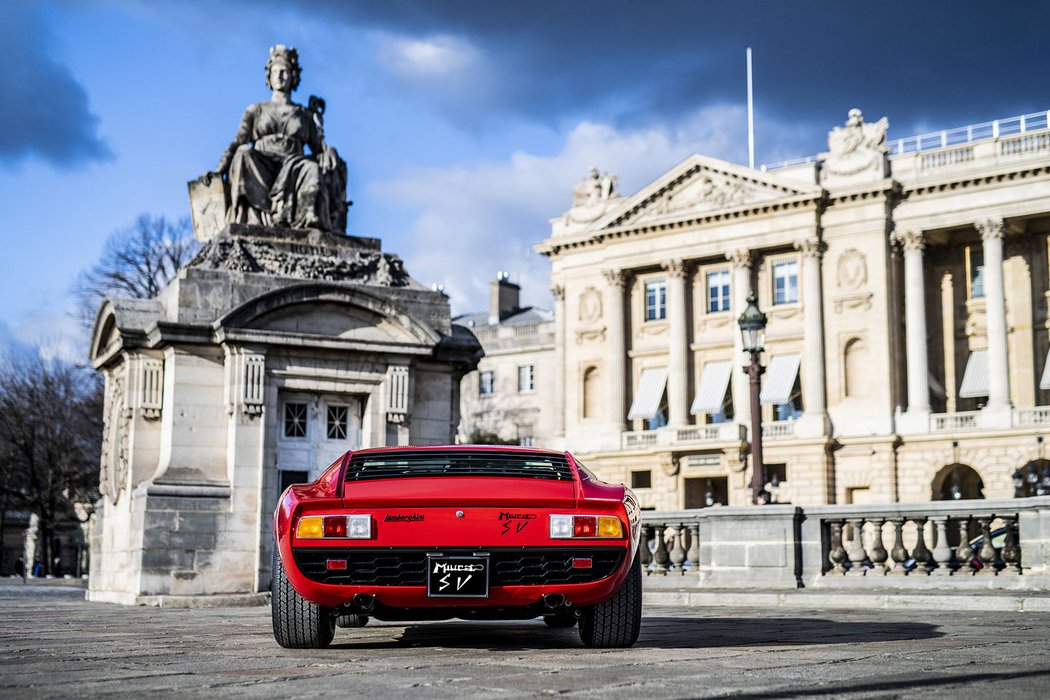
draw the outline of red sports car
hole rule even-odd
[[[636,558],[639,536],[639,508],[634,494],[623,486],[604,483],[566,452],[501,447],[449,446],[368,449],[345,454],[313,483],[292,486],[281,496],[274,522],[276,543],[272,579],[272,614],[275,639],[282,647],[317,648],[331,644],[335,628],[365,625],[370,616],[380,620],[527,619],[541,616],[550,627],[578,627],[583,644],[593,647],[629,647],[638,639],[641,615],[641,570]]]

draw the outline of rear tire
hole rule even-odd
[[[355,628],[364,627],[369,622],[370,616],[358,614],[349,614],[345,615],[339,615],[336,619],[336,626],[340,628]]]
[[[580,621],[580,638],[586,647],[601,648],[623,648],[632,646],[639,636],[641,621],[642,595],[642,573],[639,563],[635,561],[622,585],[611,598],[596,605],[583,609]]]
[[[290,584],[281,559],[275,547],[272,572],[271,593],[272,624],[275,639],[281,647],[299,649],[328,647],[334,638],[335,618],[334,611],[311,603],[300,596]]]

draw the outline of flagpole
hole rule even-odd
[[[750,168],[755,168],[754,149],[754,133],[753,110],[752,66],[752,53],[749,46],[746,51],[747,65],[747,105],[748,127],[748,163]]]

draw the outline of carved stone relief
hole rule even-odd
[[[821,175],[822,182],[839,178],[849,179],[866,176],[881,178],[886,175],[888,150],[885,144],[888,121],[885,117],[874,123],[865,123],[861,111],[857,109],[851,109],[844,126],[834,128],[828,135],[829,153],[823,164]]]
[[[595,323],[601,319],[603,311],[601,293],[593,287],[587,287],[579,297],[578,312],[578,318],[581,323],[590,324]]]
[[[836,312],[841,312],[845,309],[870,309],[872,305],[872,293],[867,291],[868,275],[865,255],[853,248],[849,248],[838,257],[836,272],[837,289],[842,290],[834,297],[834,304]]]
[[[728,208],[752,201],[755,197],[755,191],[747,182],[710,171],[704,171],[700,176],[687,182],[677,190],[668,190],[651,205],[640,218],[645,219],[692,211],[701,212]]]
[[[122,369],[112,375],[105,402],[104,425],[101,455],[100,490],[112,503],[117,504],[127,478],[129,457],[128,447],[131,413],[125,406],[125,381]]]

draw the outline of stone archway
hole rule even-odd
[[[1016,498],[1050,495],[1050,460],[1044,459],[1036,459],[1030,461],[1014,472],[1012,476],[1015,493]]]
[[[959,463],[954,463],[944,467],[936,473],[931,484],[931,500],[951,500],[984,499],[984,483],[977,471],[968,465]]]

